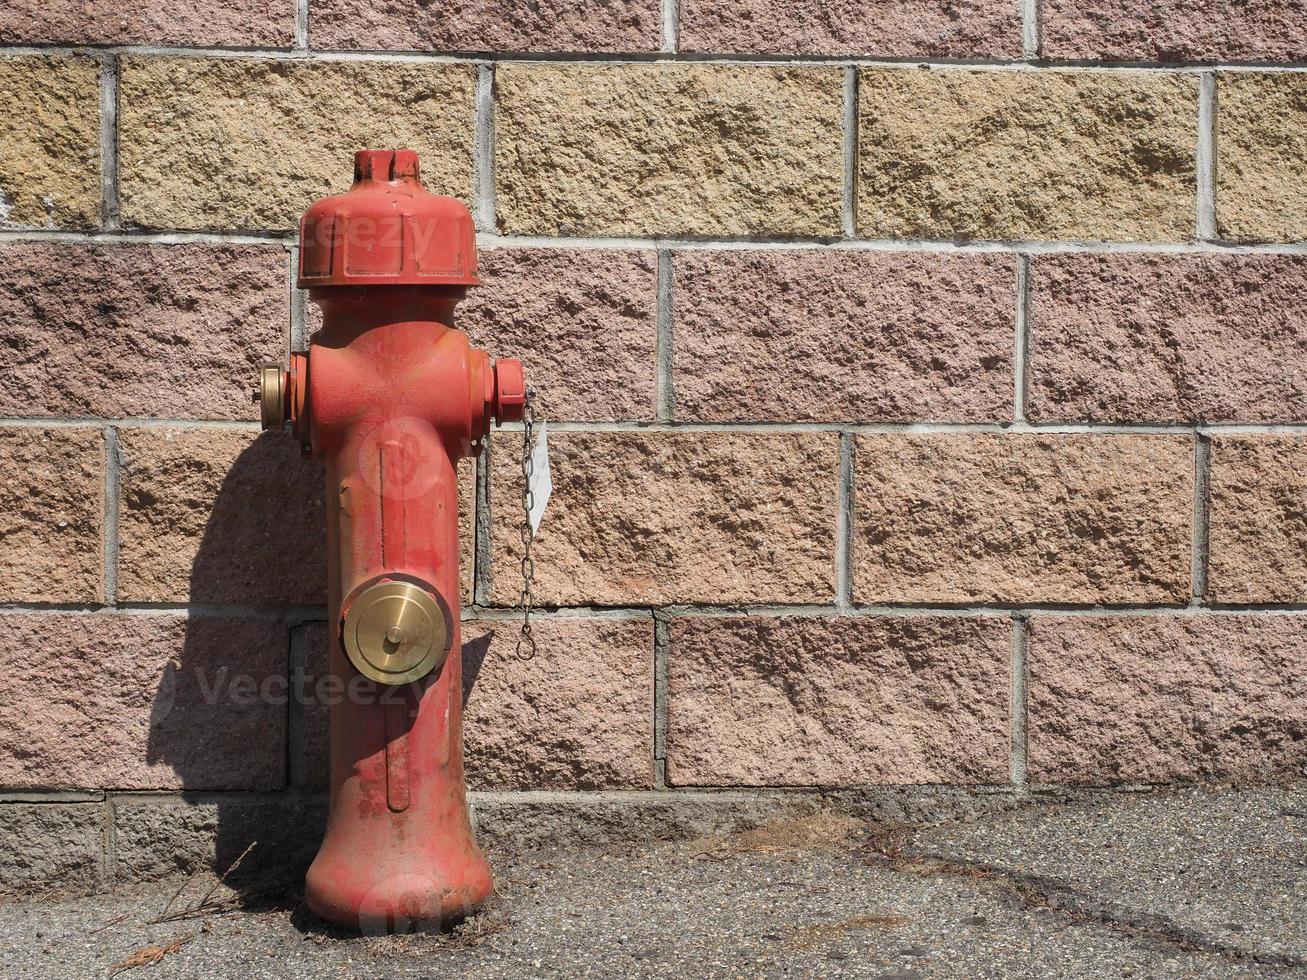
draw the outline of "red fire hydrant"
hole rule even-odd
[[[298,283],[322,309],[323,324],[306,353],[292,353],[289,370],[265,364],[260,387],[264,428],[290,423],[304,446],[325,461],[328,545],[329,669],[342,695],[331,707],[331,798],[326,836],[306,878],[307,903],[319,916],[347,928],[388,931],[458,919],[483,902],[492,890],[491,872],[473,837],[467,810],[461,739],[462,693],[460,637],[457,460],[479,453],[491,423],[522,420],[525,392],[521,362],[502,358],[494,364],[452,326],[454,307],[477,282],[474,224],[461,202],[426,192],[419,180],[417,155],[411,150],[363,150],[355,155],[355,183],[347,193],[317,201],[302,217]]]

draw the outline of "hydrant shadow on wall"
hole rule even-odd
[[[457,461],[479,453],[492,424],[523,419],[525,392],[521,362],[501,358],[494,364],[452,325],[455,306],[477,280],[474,227],[468,210],[457,200],[428,193],[420,184],[417,155],[411,150],[358,151],[352,190],[312,204],[301,220],[298,283],[322,309],[323,324],[306,353],[292,353],[289,369],[265,364],[259,383],[264,428],[290,427],[303,446],[325,463],[328,564],[329,670],[345,694],[330,706],[331,750],[330,812],[325,837],[306,879],[306,902],[316,914],[340,926],[372,932],[442,924],[465,915],[483,902],[493,889],[490,869],[473,837],[468,816],[462,757],[462,672],[459,612]]]

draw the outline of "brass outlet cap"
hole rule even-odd
[[[364,587],[351,601],[342,624],[342,645],[352,664],[364,676],[381,684],[400,685],[415,681],[441,666],[448,655],[453,633],[448,607],[438,596],[412,582],[385,580]]]
[[[287,418],[286,393],[286,370],[276,363],[264,363],[260,370],[259,400],[261,407],[261,422],[263,430],[276,429],[281,428]]]

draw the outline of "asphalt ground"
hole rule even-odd
[[[498,891],[489,909],[449,931],[360,937],[326,927],[304,908],[297,889],[253,889],[242,897],[219,887],[199,906],[212,880],[199,875],[91,897],[28,900],[0,905],[0,973],[7,977],[555,977],[704,977],[1307,977],[1307,783],[1275,788],[1090,794],[1071,799],[1039,800],[1010,813],[931,827],[873,824],[833,810],[775,822],[747,832],[685,841],[495,855]]]

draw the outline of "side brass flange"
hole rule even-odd
[[[261,422],[263,430],[278,429],[284,424],[288,417],[286,399],[286,370],[276,363],[265,363],[261,365],[259,388],[255,390],[256,399],[261,405]]]
[[[365,584],[354,592],[347,604],[341,627],[341,645],[354,667],[363,675],[381,684],[400,685],[415,681],[440,667],[448,656],[454,632],[449,608],[439,594],[411,580],[386,577]]]

